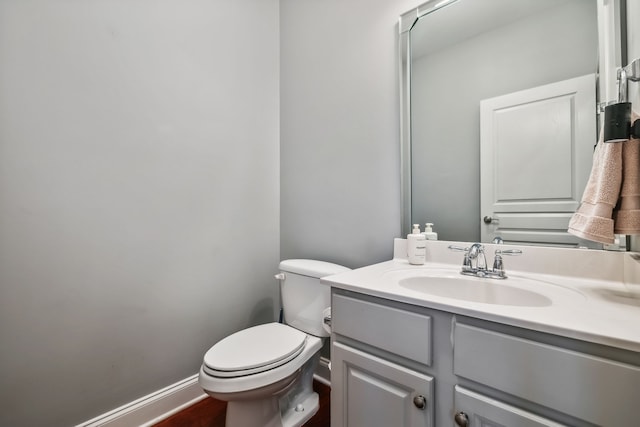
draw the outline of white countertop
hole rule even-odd
[[[322,282],[334,287],[397,301],[458,314],[634,351],[640,353],[640,285],[638,281],[640,266],[637,255],[626,253],[607,253],[600,251],[585,251],[578,249],[533,248],[523,247],[524,256],[505,258],[507,273],[512,278],[533,278],[539,282],[540,293],[551,297],[553,303],[546,306],[534,307],[491,304],[441,297],[399,286],[397,278],[419,275],[426,275],[437,270],[447,269],[453,271],[460,270],[460,264],[448,262],[454,259],[461,262],[463,254],[450,255],[446,247],[449,242],[431,243],[431,260],[420,266],[410,265],[402,255],[403,239],[396,239],[395,246],[396,257],[392,260],[323,278]],[[527,253],[541,263],[541,258],[549,257],[557,263],[552,275],[537,271],[526,260]],[[508,285],[509,280],[477,279],[482,280],[493,280],[499,284]],[[490,265],[492,258],[492,252],[487,251],[487,259]],[[511,261],[520,258],[519,264]],[[577,270],[576,265],[584,265]]]

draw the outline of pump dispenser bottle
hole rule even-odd
[[[425,236],[427,241],[428,240],[438,240],[438,236],[436,232],[433,231],[432,226],[433,228],[433,223],[426,223],[425,230],[423,233]]]
[[[426,253],[426,239],[425,235],[420,232],[420,228],[418,224],[414,224],[413,227],[412,233],[407,235],[407,250],[408,260],[410,264],[417,265],[421,265],[425,263]]]

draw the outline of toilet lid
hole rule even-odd
[[[296,357],[303,350],[306,340],[306,334],[289,326],[278,323],[270,323],[252,327],[235,333],[216,343],[204,356],[204,367],[211,375],[223,377],[232,377],[253,374],[277,367]]]

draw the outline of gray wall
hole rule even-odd
[[[178,2],[167,0],[3,0],[0,7],[0,426],[67,426],[81,422],[196,373],[208,346],[227,334],[252,324],[273,320],[278,286],[273,278],[279,259],[279,33],[278,0],[186,0]]]
[[[81,422],[196,373],[207,347],[230,332],[273,318],[277,293],[273,276],[279,259],[304,256],[356,267],[390,258],[393,238],[400,235],[397,17],[423,0],[333,0],[329,1],[293,0],[277,0],[153,1],[5,0],[0,2],[0,309],[0,426],[63,426]]]
[[[441,240],[480,241],[480,125],[479,106],[480,100],[595,72],[597,65],[597,26],[595,1],[573,0],[556,8],[487,32],[419,59],[412,66],[412,197],[412,222],[433,222]]]
[[[400,15],[423,1],[353,0],[281,0],[281,258],[300,257],[316,258],[356,267],[389,259],[392,254],[392,238],[400,236],[399,112],[397,21]]]

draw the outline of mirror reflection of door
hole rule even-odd
[[[525,244],[545,244],[563,246],[586,246],[591,244],[568,233],[567,228],[569,220],[579,205],[591,168],[593,149],[596,139],[596,77],[591,74],[483,100],[480,104],[481,182],[481,241],[489,242],[498,235],[506,242]]]
[[[598,61],[598,38],[596,0],[460,0],[423,17],[411,28],[410,116],[411,151],[410,155],[411,223],[432,223],[441,240],[466,241],[480,241],[485,213],[481,206],[480,113],[479,105],[482,100],[563,81],[596,72]],[[559,175],[571,169],[573,160],[565,156],[566,164],[557,163]],[[594,130],[586,149],[592,150],[596,138]],[[596,126],[595,102],[592,106],[591,125]],[[542,175],[549,173],[550,163],[538,173]]]

